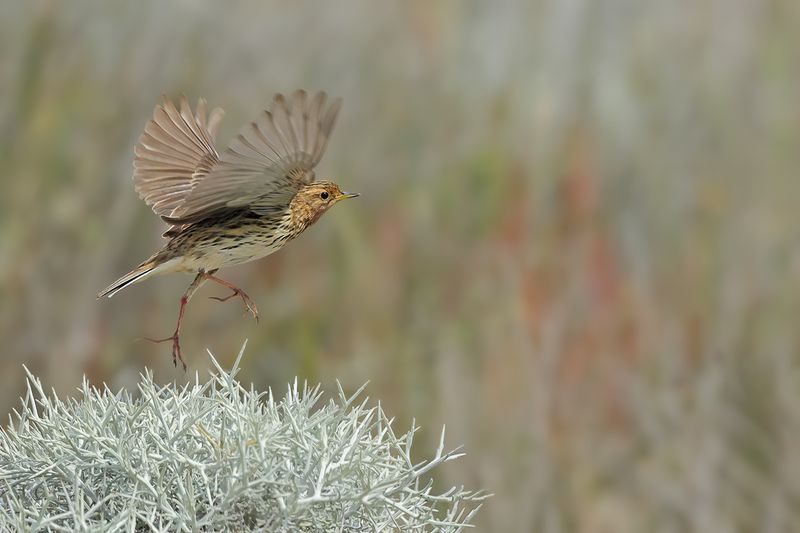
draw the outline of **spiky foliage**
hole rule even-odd
[[[442,439],[434,458],[415,464],[410,457],[415,427],[398,436],[380,405],[369,407],[360,390],[349,397],[340,387],[335,398],[323,403],[321,389],[291,385],[282,399],[244,387],[235,379],[240,359],[228,373],[217,364],[210,380],[180,387],[157,385],[148,371],[141,378],[138,395],[93,388],[84,380],[79,399],[65,401],[44,392],[41,382],[30,373],[23,405],[0,436],[0,530],[165,531],[263,530],[268,531],[460,531],[470,520],[486,495],[457,488],[434,494],[428,475],[433,468],[462,455],[456,450],[445,453]]]

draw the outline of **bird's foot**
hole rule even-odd
[[[222,302],[224,302],[234,297],[239,296],[242,300],[248,311],[258,323],[259,316],[257,308],[255,304],[251,298],[242,290],[238,288],[232,288],[232,293],[225,297],[220,297],[212,296],[209,298]]]
[[[165,342],[170,341],[172,342],[172,351],[173,363],[176,368],[179,360],[183,366],[183,370],[186,371],[188,367],[182,357],[178,330],[172,335],[162,339],[154,339],[145,337],[144,339],[148,341],[156,344]]]

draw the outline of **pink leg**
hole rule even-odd
[[[249,296],[241,289],[228,282],[213,275],[216,270],[204,274],[203,275],[205,279],[213,281],[233,291],[231,294],[225,297],[209,297],[213,299],[224,302],[236,296],[240,297],[250,313],[258,322],[258,311],[255,304]]]
[[[155,343],[172,342],[172,349],[173,363],[176,367],[179,359],[185,372],[188,367],[182,357],[179,338],[180,334],[180,330],[187,303],[194,293],[205,280],[206,273],[200,272],[195,278],[181,298],[178,319],[175,331],[171,336],[161,339],[144,338],[147,340]]]

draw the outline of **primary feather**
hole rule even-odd
[[[219,157],[214,146],[214,131],[208,127],[217,123],[223,114],[219,108],[213,111],[208,122],[205,115],[205,102],[200,100],[194,117],[184,96],[179,99],[180,113],[169,99],[164,98],[162,104],[155,108],[152,119],[148,122],[135,148],[134,173],[133,178],[135,190],[157,215],[168,216],[183,203],[193,187],[193,180],[205,175],[218,163]]]

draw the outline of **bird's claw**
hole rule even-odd
[[[221,297],[211,296],[208,298],[223,302],[224,302],[234,297],[239,296],[242,300],[248,311],[258,323],[259,317],[257,307],[250,297],[246,293],[240,289],[232,289],[232,293],[225,297]]]
[[[187,369],[187,366],[185,362],[182,357],[180,343],[179,338],[179,334],[177,331],[172,335],[162,339],[155,339],[146,337],[143,339],[156,344],[171,341],[172,341],[172,349],[173,363],[176,368],[177,366],[177,362],[180,361],[183,367],[184,373]]]

